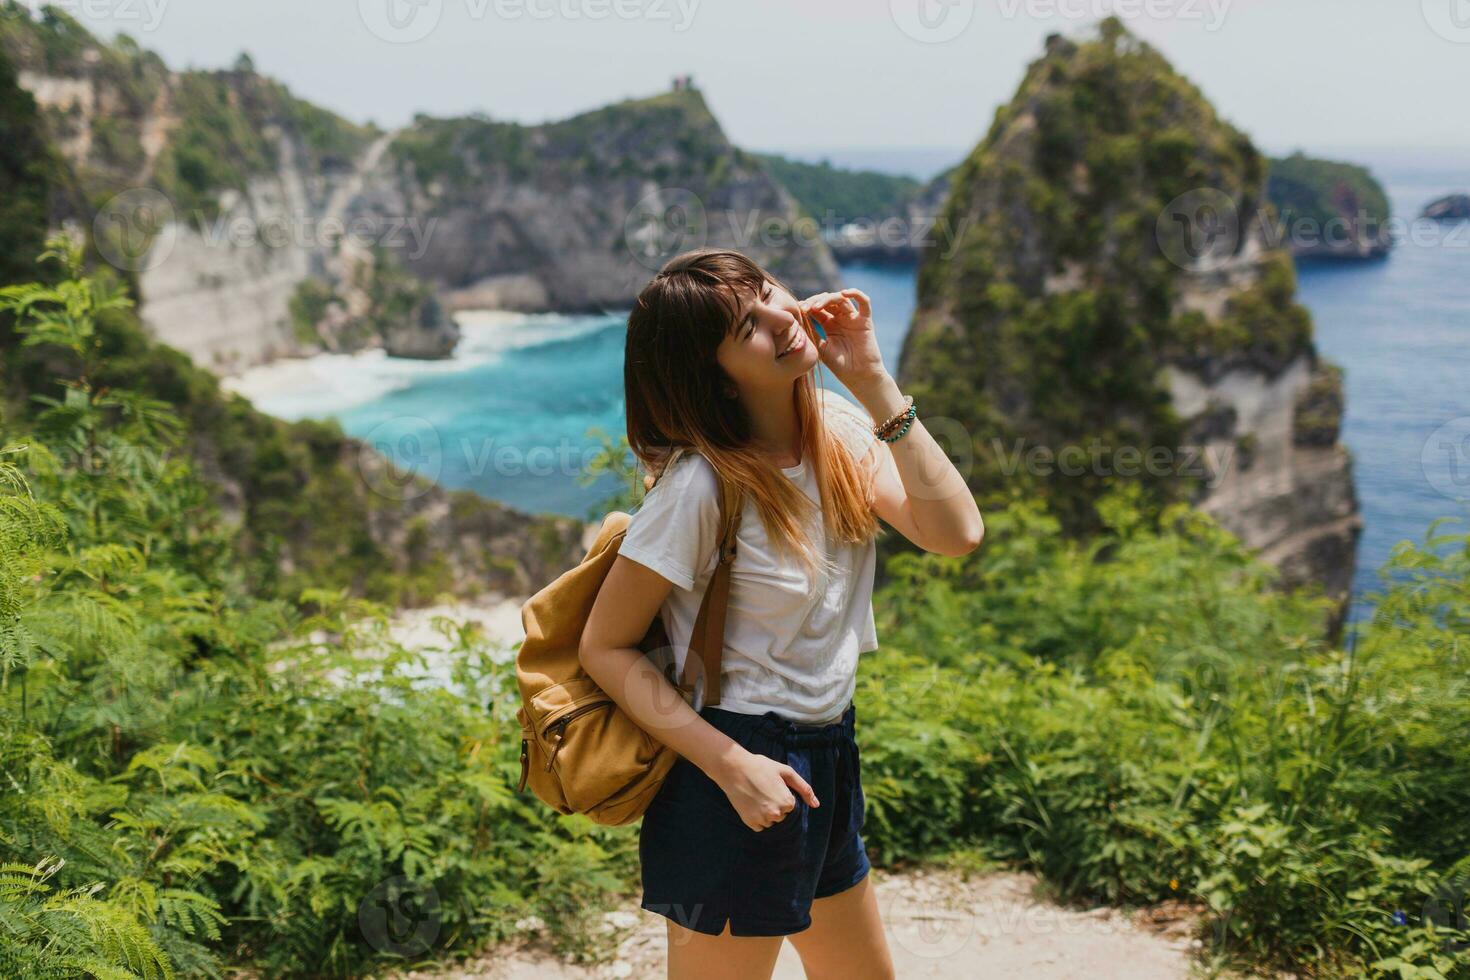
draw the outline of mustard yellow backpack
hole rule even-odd
[[[516,714],[521,726],[521,772],[517,792],[529,787],[538,798],[562,814],[582,813],[601,825],[623,825],[641,818],[677,758],[676,753],[641,728],[585,671],[578,656],[583,630],[602,585],[618,553],[632,515],[615,510],[607,514],[585,558],[529,598],[520,609],[526,637],[516,656],[516,672],[521,704]],[[719,559],[702,600],[681,678],[675,679],[670,661],[664,674],[692,706],[698,678],[704,678],[704,704],[717,705],[726,609],[742,496],[721,477]],[[669,647],[661,616],[656,616],[638,647],[647,654]]]

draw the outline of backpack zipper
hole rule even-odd
[[[550,737],[554,729],[556,733],[554,742],[545,767],[546,772],[550,772],[555,759],[564,741],[566,727],[570,721],[590,711],[608,706],[614,702],[611,698],[604,698],[576,707],[547,727],[545,736]]]

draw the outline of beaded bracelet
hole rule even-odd
[[[917,413],[911,396],[905,396],[906,409],[896,414],[878,425],[874,426],[874,436],[886,442],[895,442],[906,434],[916,417]]]
[[[916,417],[916,409],[911,407],[908,411],[902,418],[904,419],[902,426],[895,434],[889,435],[880,435],[879,438],[886,442],[892,443],[897,441],[903,437],[909,430]]]
[[[912,396],[904,395],[905,407],[881,423],[874,425],[874,431],[875,435],[881,435],[888,431],[891,431],[908,412],[913,407],[913,401]]]

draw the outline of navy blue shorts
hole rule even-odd
[[[865,801],[860,781],[858,748],[854,740],[855,707],[850,703],[840,721],[823,726],[797,724],[771,710],[760,715],[739,713],[712,706],[704,706],[699,715],[748,750],[788,764],[810,784],[820,804],[815,810],[793,789],[797,804],[784,819],[757,832],[746,826],[723,790],[697,766],[682,757],[675,762],[643,817],[640,832],[643,908],[667,917],[696,932],[719,936],[728,922],[735,936],[783,936],[809,927],[811,901],[852,888],[871,868],[860,832],[865,818]]]

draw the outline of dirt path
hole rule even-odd
[[[873,874],[898,978],[1025,978],[1029,980],[1170,980],[1190,976],[1192,943],[1187,920],[1175,920],[1160,928],[1107,908],[1080,911],[1060,907],[1035,897],[1036,878],[1010,873],[965,876],[950,871],[916,871],[891,874],[875,869]],[[595,967],[568,965],[533,945],[491,948],[457,968],[395,975],[394,980],[538,980],[625,978],[657,978],[665,976],[665,919],[638,908],[636,903],[607,915],[608,924],[622,934],[615,959]],[[799,980],[805,975],[795,949],[788,940],[783,946],[774,976],[778,980]]]

